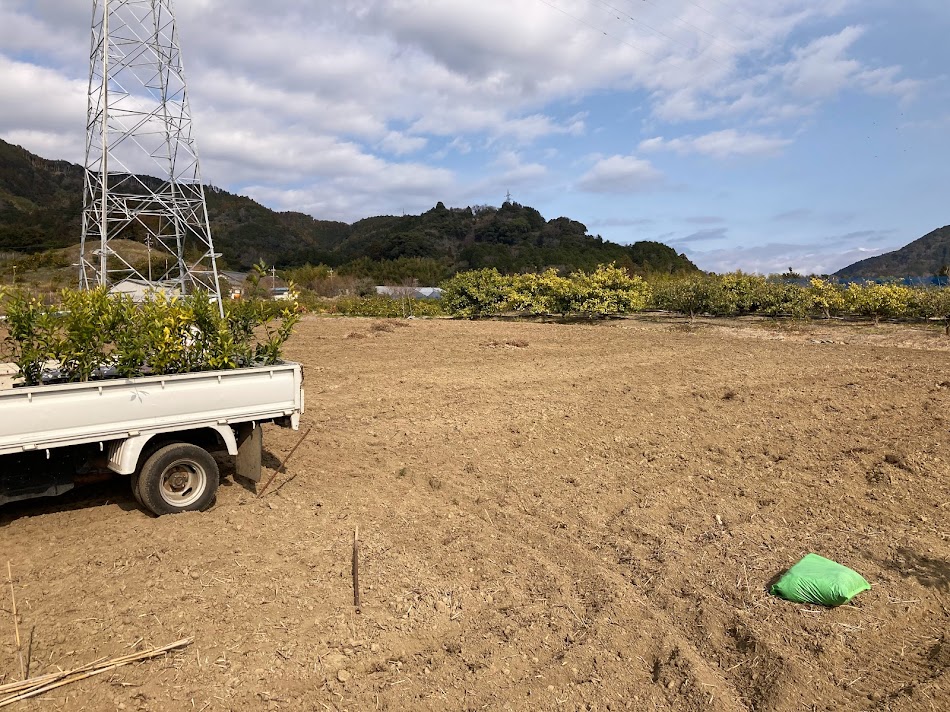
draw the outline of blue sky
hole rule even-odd
[[[180,0],[175,3],[204,180],[278,208],[349,222],[379,214],[419,213],[441,201],[450,206],[501,203],[507,193],[550,218],[567,215],[612,241],[661,240],[709,270],[832,272],[854,261],[900,247],[950,221],[947,208],[950,122],[950,4],[936,0],[502,0],[286,0],[276,5],[255,0]],[[91,0],[0,0],[0,137],[46,157],[83,162]]]

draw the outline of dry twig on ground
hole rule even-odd
[[[173,650],[187,646],[193,642],[194,637],[189,637],[164,646],[137,653],[110,659],[103,658],[76,669],[49,674],[0,686],[0,694],[11,693],[11,695],[0,700],[0,708],[7,706],[21,700],[36,696],[65,685],[75,682],[136,662],[160,656]]]
[[[15,642],[21,673],[21,677],[25,679],[27,675],[22,652],[22,646],[19,632],[17,608],[16,603],[14,587],[12,576],[11,562],[8,559],[8,579],[11,591],[12,607],[12,612],[15,631]]]

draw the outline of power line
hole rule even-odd
[[[716,13],[704,6],[699,4],[693,0],[686,0],[687,3],[723,21],[727,24],[751,37],[754,35],[747,29],[739,26],[727,19],[723,16]],[[734,11],[744,15],[751,20],[757,27],[761,28],[757,20],[747,13],[720,0],[714,0]],[[646,2],[650,2],[650,0],[642,0]]]
[[[703,34],[706,35],[715,41],[724,44],[737,51],[741,51],[740,49],[727,40],[722,39],[702,28],[684,19],[678,15],[671,17],[673,21],[679,22],[679,24],[690,27]],[[661,6],[651,0],[641,0],[659,9],[663,9]]]
[[[666,38],[673,42],[686,46],[671,36],[645,22],[602,0],[587,0],[587,2],[605,7],[612,11],[617,12],[628,19],[632,22],[640,25]],[[623,20],[618,15],[617,20]]]
[[[555,10],[577,22],[619,43],[627,46],[653,58],[659,62],[666,63],[671,67],[678,68],[684,68],[688,65],[682,61],[676,62],[636,45],[593,24],[584,19],[570,13],[547,0],[537,0],[541,3]],[[714,57],[708,57],[710,61],[731,72],[733,67],[722,63]],[[703,79],[714,70],[710,68],[694,76],[695,82]],[[691,50],[692,48],[668,36],[663,36]],[[707,53],[702,52],[696,55],[694,59],[702,59]],[[660,34],[664,34],[652,28],[649,28]],[[629,18],[636,22],[635,18]]]
[[[570,13],[558,6],[546,0],[537,0],[541,3],[592,29],[608,37],[637,51],[652,57],[660,61],[665,61],[665,58],[661,57],[650,51],[631,43],[604,30]]]
[[[587,2],[600,5],[620,14],[624,17],[628,18],[631,22],[645,27],[659,35],[689,50],[694,48],[668,34],[610,4],[604,0],[587,0]],[[726,68],[731,68],[721,62],[713,57],[709,57],[712,61]],[[698,53],[697,58],[704,56],[709,50]],[[716,40],[714,36],[707,32],[703,32]],[[618,15],[618,20],[623,20]],[[738,51],[738,48],[732,48]]]
[[[711,0],[728,9],[743,15],[751,21],[756,27],[761,27],[759,21],[752,15],[730,3],[723,0]]]
[[[660,56],[611,33],[569,12],[547,0],[538,0],[538,1],[576,21],[620,43],[630,47],[661,62],[669,62],[672,67],[683,68],[687,65],[683,62],[675,62]],[[620,12],[633,22],[638,23],[675,43],[692,51],[692,48],[643,22],[611,6],[614,11]],[[713,57],[708,57],[709,60],[723,68],[731,70],[731,66],[727,65]],[[702,59],[708,52],[701,52],[694,59]],[[696,78],[702,78],[712,70],[708,70],[702,73]],[[621,16],[616,19],[623,21]],[[586,0],[591,3],[595,0]],[[603,0],[597,0],[602,2],[607,5]]]

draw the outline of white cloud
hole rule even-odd
[[[654,152],[664,150],[670,150],[683,155],[695,153],[721,159],[736,156],[773,156],[778,154],[791,143],[791,140],[751,133],[740,133],[732,128],[699,136],[688,136],[667,140],[661,137],[650,138],[640,143],[639,150],[645,152]]]
[[[84,158],[84,134],[87,94],[87,84],[76,80],[69,80],[54,70],[8,59],[0,53],[0,135],[44,157],[81,162]]]
[[[91,3],[63,2],[59,0],[0,0],[0,46],[6,54],[28,53],[32,55],[40,55],[47,59],[47,63],[67,67],[78,59],[80,73],[85,74],[88,70],[85,66],[89,58],[89,35],[91,23]]]
[[[392,131],[378,144],[380,148],[386,152],[397,155],[403,155],[415,153],[425,148],[429,140],[423,137],[410,136],[396,131]]]
[[[848,89],[887,99],[911,97],[919,85],[899,67],[866,60],[859,51],[863,29],[834,19],[848,6],[847,0],[730,0],[728,11],[720,3],[683,0],[640,4],[618,13],[588,0],[556,0],[557,9],[533,0],[343,0],[335,3],[283,0],[279,14],[257,0],[192,0],[175,4],[204,176],[210,182],[241,191],[247,185],[279,207],[324,210],[346,219],[459,197],[485,200],[479,191],[497,193],[499,183],[546,183],[548,192],[576,189],[592,193],[629,193],[663,186],[665,176],[645,159],[621,154],[643,138],[637,129],[616,119],[636,112],[653,127],[637,153],[662,150],[719,157],[780,155],[789,145],[790,123],[820,109],[824,100]],[[0,137],[22,140],[27,148],[81,161],[91,9],[87,3],[56,0],[0,0]],[[568,162],[593,150],[618,154],[600,159],[577,181]],[[696,120],[720,122],[684,135],[668,124]],[[737,128],[770,126],[758,134]]]
[[[906,99],[918,90],[921,83],[907,79],[897,79],[901,69],[895,66],[876,68],[868,67],[858,60],[845,54],[865,34],[866,28],[858,26],[848,26],[836,34],[821,37],[794,51],[794,59],[778,70],[793,93],[809,98],[826,98],[847,89],[852,89],[880,95],[892,95]]]
[[[654,189],[662,185],[664,178],[662,174],[647,161],[636,157],[615,155],[598,160],[592,168],[579,180],[577,187],[583,191],[597,193],[631,193]]]
[[[794,51],[795,58],[781,69],[785,79],[793,92],[809,97],[820,97],[833,95],[849,85],[861,70],[861,63],[854,59],[843,57],[844,53],[864,32],[864,28],[851,26],[844,29],[838,34],[821,37]]]
[[[827,242],[820,244],[804,244],[772,243],[747,247],[728,247],[704,252],[687,249],[686,253],[701,269],[718,272],[729,272],[739,269],[748,272],[763,274],[785,273],[789,268],[801,274],[830,274],[857,261],[882,254],[888,250],[884,248],[859,246],[842,249],[840,244]]]
[[[510,186],[524,185],[544,178],[548,173],[547,167],[542,164],[526,160],[522,155],[515,151],[502,151],[493,163],[502,172],[496,177]]]
[[[697,231],[682,237],[675,238],[670,240],[670,244],[678,248],[691,243],[718,241],[725,239],[728,235],[728,228],[724,227],[708,228]]]
[[[377,164],[368,159],[363,171],[329,179],[328,183],[318,183],[296,188],[286,188],[279,185],[248,185],[243,191],[252,198],[281,210],[303,211],[327,220],[353,221],[353,215],[368,216],[364,205],[371,204],[375,207],[371,214],[399,214],[405,212],[420,212],[432,207],[431,196],[453,194],[456,190],[454,176],[450,171],[429,168],[418,164]]]

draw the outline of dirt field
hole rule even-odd
[[[280,462],[308,426],[312,432],[262,499],[228,478],[210,512],[155,519],[138,510],[122,479],[53,499],[0,508],[0,564],[11,560],[23,634],[34,628],[33,675],[195,636],[195,643],[182,652],[71,685],[11,709],[113,710],[866,710],[948,710],[950,706],[950,342],[941,332],[898,327],[627,320],[593,325],[440,321],[381,322],[313,317],[303,322],[288,354],[306,365],[307,410],[301,433],[270,428],[264,437],[270,465]],[[821,553],[861,572],[874,587],[838,609],[792,604],[766,594],[768,581],[809,552]],[[0,683],[18,677],[8,586],[0,598]],[[362,611],[354,611],[350,567],[352,538],[358,525],[361,543]]]

